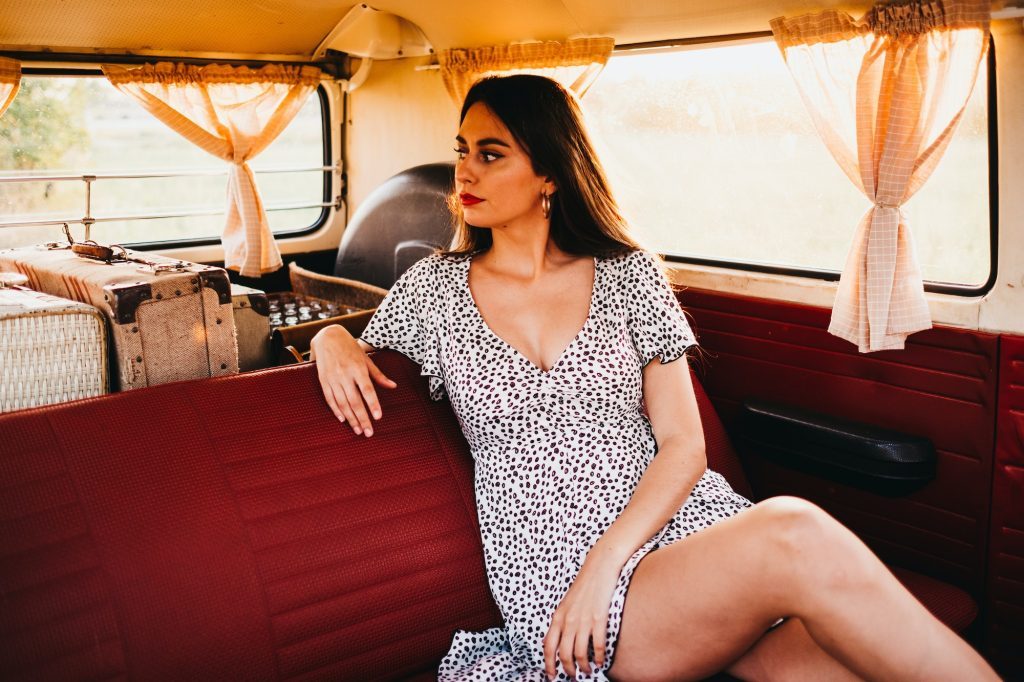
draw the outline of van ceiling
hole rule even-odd
[[[0,50],[76,53],[139,54],[309,59],[318,45],[354,4],[335,0],[134,0],[124,3],[107,0],[81,0],[50,2],[35,0],[0,0]],[[576,35],[611,35],[618,44],[764,31],[772,17],[798,14],[833,7],[860,15],[871,3],[827,0],[717,0],[700,2],[696,0],[376,0],[370,6],[402,16],[421,27],[436,50],[528,40],[560,39]]]

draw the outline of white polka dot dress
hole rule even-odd
[[[361,337],[373,347],[396,349],[420,364],[434,400],[449,397],[475,461],[475,492],[489,584],[506,626],[477,633],[458,631],[439,669],[440,681],[544,681],[543,641],[553,613],[571,585],[589,551],[624,508],[657,449],[649,421],[642,411],[642,368],[656,356],[664,363],[678,359],[696,341],[654,256],[636,250],[624,256],[597,259],[589,314],[581,329],[549,371],[543,371],[490,330],[475,305],[467,282],[471,257],[430,256],[416,263],[393,287]],[[605,667],[575,679],[602,681],[613,659],[626,592],[634,568],[646,554],[752,506],[718,474],[708,470],[674,517],[630,558],[622,569],[610,606]],[[570,679],[559,664],[559,681]]]

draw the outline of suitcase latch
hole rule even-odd
[[[155,274],[176,273],[187,272],[191,271],[191,264],[181,261],[170,263],[157,263],[139,258],[129,257],[125,260],[142,264],[137,269],[144,272],[151,272]]]

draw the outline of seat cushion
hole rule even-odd
[[[976,618],[978,611],[977,603],[967,592],[948,583],[905,569],[890,566],[889,568],[905,587],[938,619],[956,632],[963,633]]]

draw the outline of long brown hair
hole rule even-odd
[[[530,158],[535,174],[553,179],[557,190],[551,195],[550,234],[555,244],[564,252],[579,255],[609,256],[641,248],[629,234],[627,226],[612,196],[606,176],[585,129],[582,113],[574,97],[555,81],[536,75],[513,75],[504,77],[488,77],[476,82],[468,92],[461,110],[460,124],[473,104],[482,103],[500,119]],[[450,203],[455,219],[456,236],[452,248],[444,253],[451,255],[464,255],[488,250],[493,244],[491,230],[467,224],[457,197],[453,195]]]

